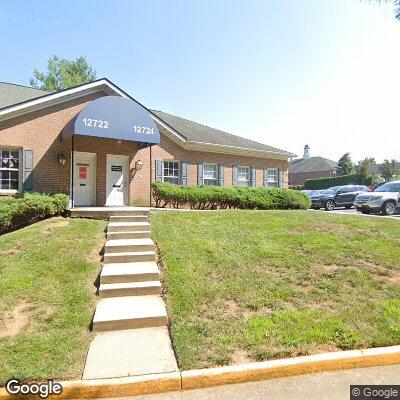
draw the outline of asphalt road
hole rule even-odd
[[[318,210],[314,210],[310,209],[311,212],[324,212],[330,214],[350,215],[364,217],[371,218],[369,217],[382,218],[390,218],[400,220],[400,213],[395,214],[397,215],[391,216],[385,216],[381,214],[364,214],[357,212],[354,208],[348,209],[343,208],[339,208],[332,211],[327,211],[323,209]]]
[[[384,384],[388,385],[400,384],[400,365],[395,366],[375,367],[340,371],[338,372],[328,372],[284,378],[264,381],[214,387],[210,388],[143,396],[130,397],[124,399],[139,400],[295,400],[299,399],[316,400],[342,400],[350,398],[350,385],[354,385],[363,384],[367,385],[376,384],[374,385]]]

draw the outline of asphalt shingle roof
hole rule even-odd
[[[29,100],[31,100],[42,96],[48,94],[48,92],[33,88],[25,86],[3,82],[0,82],[0,109]]]
[[[289,173],[311,172],[324,171],[329,171],[333,169],[337,168],[337,162],[332,160],[327,159],[322,157],[311,157],[307,159],[296,159],[289,162]]]
[[[254,141],[213,128],[176,116],[163,112],[155,110],[149,110],[152,112],[189,141],[241,148],[281,154],[282,156],[293,157],[292,153],[279,149]],[[0,82],[0,109],[8,107],[19,103],[37,98],[49,94],[49,92],[44,91],[25,86],[10,83]]]
[[[293,156],[293,154],[283,150],[279,149],[257,142],[210,127],[179,117],[163,112],[155,110],[149,110],[190,141],[237,147],[255,150],[259,150],[269,152],[278,153],[289,156]]]

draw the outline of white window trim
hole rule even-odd
[[[163,182],[167,182],[169,181],[165,181],[165,178],[177,179],[179,181],[175,184],[179,185],[180,184],[181,176],[180,178],[181,165],[180,161],[174,160],[163,160],[162,163],[162,180]],[[167,163],[174,163],[178,164],[178,175],[177,177],[173,175],[172,176],[168,175],[165,175],[165,169],[164,164]],[[169,183],[171,183],[170,181]]]
[[[203,180],[204,184],[206,184],[205,181],[214,181],[215,183],[214,187],[219,185],[219,173],[218,168],[219,168],[218,164],[214,163],[203,163]],[[205,175],[205,167],[206,165],[215,167],[216,173],[216,177],[214,178],[206,178]]]
[[[23,150],[20,148],[13,147],[7,146],[1,146],[0,144],[0,148],[1,150],[14,151],[18,151],[19,153],[19,157],[18,178],[18,189],[0,189],[0,195],[14,195],[22,192],[22,187],[23,165]]]
[[[237,169],[237,174],[238,174],[237,178],[238,186],[251,186],[251,167],[249,166],[238,166]],[[247,169],[248,173],[248,179],[244,180],[245,179],[239,179],[239,170],[240,168],[244,168]],[[240,182],[245,182],[248,184],[244,185],[240,185]]]
[[[266,182],[267,187],[279,187],[279,170],[276,168],[267,168],[266,171],[267,171]],[[275,171],[276,179],[277,180],[270,180],[268,176],[268,172],[271,171]],[[269,185],[272,183],[274,185]]]

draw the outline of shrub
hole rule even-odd
[[[289,189],[268,188],[240,187],[235,186],[229,187],[207,186],[180,186],[162,182],[157,182],[152,184],[153,195],[156,202],[157,207],[171,206],[177,208],[181,206],[188,206],[192,209],[215,209],[219,208],[260,209],[265,210],[272,209],[307,209],[310,205],[310,201],[307,195],[301,192]]]
[[[356,184],[371,186],[373,185],[373,176],[369,175],[366,177],[365,182],[361,182],[361,177],[357,174],[350,174],[336,177],[332,177],[315,179],[310,179],[306,180],[304,184],[304,188],[308,190],[315,190],[326,189],[334,186],[338,186]]]
[[[9,197],[5,198],[0,201],[0,234],[16,229],[20,227],[54,215],[58,215],[66,210],[69,201],[67,196],[63,194],[48,195],[44,194],[33,193],[31,194],[26,194],[20,197]]]

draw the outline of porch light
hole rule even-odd
[[[58,161],[61,166],[64,166],[65,165],[67,160],[65,155],[61,153],[58,157]]]
[[[144,164],[142,160],[139,160],[135,162],[135,168],[136,170],[140,170],[143,166]]]

